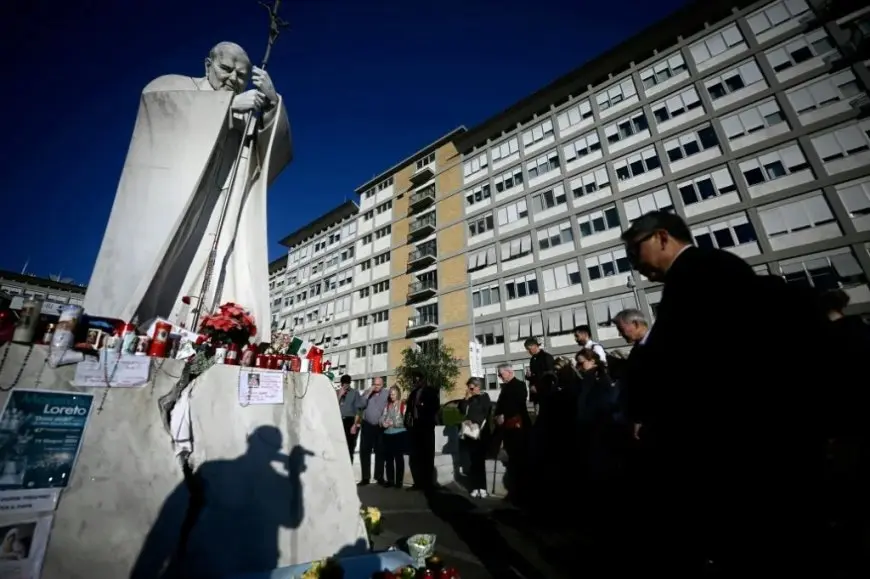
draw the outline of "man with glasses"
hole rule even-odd
[[[812,370],[799,362],[797,341],[813,333],[798,333],[793,320],[804,318],[799,311],[783,310],[784,285],[761,281],[748,264],[732,253],[718,249],[694,247],[691,230],[678,215],[657,210],[639,217],[622,236],[631,265],[650,280],[664,284],[656,321],[646,334],[642,369],[644,385],[655,385],[645,400],[643,435],[649,455],[640,492],[648,492],[640,522],[650,524],[643,547],[651,565],[674,572],[678,568],[697,575],[710,565],[728,574],[764,569],[779,570],[809,564],[815,513],[807,511],[817,493],[813,434],[806,427],[814,422],[805,405],[812,399]],[[664,538],[656,529],[665,522],[681,536]],[[799,509],[788,497],[803,496]]]

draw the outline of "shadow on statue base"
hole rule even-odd
[[[256,544],[260,552],[253,558],[277,560],[272,569],[328,557],[348,546],[366,544],[366,535],[334,390],[326,376],[290,373],[284,386],[284,404],[239,406],[237,390],[239,367],[214,366],[193,382],[190,402],[194,447],[191,459],[203,482],[219,486],[201,495],[220,497],[220,503],[204,503],[196,520],[201,523],[213,516],[221,517],[224,536],[214,538],[216,556],[238,544]],[[121,579],[129,577],[145,549],[151,530],[167,524],[158,521],[186,516],[190,493],[161,418],[158,402],[180,379],[183,361],[156,360],[151,382],[139,388],[78,388],[68,385],[75,372],[74,365],[53,369],[44,364],[48,349],[37,345],[29,357],[16,387],[94,393],[96,408],[105,393],[101,411],[90,416],[76,465],[60,498],[42,572],[42,579]],[[289,496],[295,483],[299,492],[275,502],[269,532],[253,537],[239,536],[254,524],[246,519],[246,503],[261,512],[268,507],[258,495],[265,488],[283,486]],[[24,362],[29,347],[12,345],[0,377],[0,383],[10,385]],[[249,449],[252,435],[279,438],[261,427],[272,427],[280,436],[280,446],[265,469],[264,441]],[[193,524],[187,536],[192,550],[212,539]],[[252,480],[265,472],[269,475],[259,483]],[[0,392],[0,405],[9,394]],[[239,513],[236,521],[227,513]]]

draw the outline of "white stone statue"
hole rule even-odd
[[[212,49],[205,61],[205,78],[176,75],[160,76],[144,88],[133,134],[110,217],[83,305],[88,314],[142,322],[161,316],[190,326],[192,315],[181,297],[199,295],[225,195],[232,194],[220,239],[215,268],[203,308],[209,310],[223,278],[220,303],[234,302],[252,311],[258,326],[258,341],[268,340],[270,323],[267,236],[267,188],[292,159],[290,129],[284,104],[266,71],[253,66],[244,50],[234,43],[221,42]],[[249,133],[232,191],[228,191],[228,177],[241,144],[246,112],[262,112],[261,122]],[[254,88],[245,90],[250,78]]]

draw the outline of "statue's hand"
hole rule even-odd
[[[251,111],[258,111],[262,109],[266,101],[265,95],[260,91],[256,89],[252,89],[235,96],[232,102],[231,107],[234,112],[245,113]]]
[[[253,67],[252,72],[252,83],[260,92],[264,94],[268,102],[267,105],[275,105],[278,101],[278,96],[270,77],[266,71],[258,67]]]

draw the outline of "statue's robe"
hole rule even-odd
[[[196,306],[224,199],[227,194],[231,169],[242,141],[243,118],[229,109],[234,93],[212,90],[207,80],[169,74],[152,81],[142,92],[135,128],[104,237],[83,305],[87,314],[144,322],[159,316],[190,326],[192,313],[182,302],[183,296],[193,296],[192,308]],[[256,319],[259,340],[268,340],[271,322],[268,281],[267,188],[292,159],[290,127],[282,98],[268,123],[256,127],[247,138],[220,237],[216,263],[203,309],[210,310],[217,288],[222,287],[219,303],[234,302],[250,310]]]

